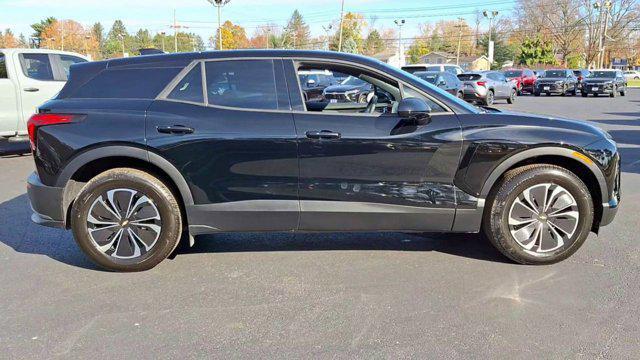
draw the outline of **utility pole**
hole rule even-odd
[[[87,39],[88,41],[91,37],[87,35],[85,35],[84,38],[84,47],[85,55],[88,56],[89,56],[87,45]]]
[[[60,21],[61,31],[61,51],[64,51],[64,45],[65,35],[64,20],[62,20]]]
[[[162,51],[165,52],[165,38],[166,32],[162,31],[164,32],[160,32],[162,45]]]
[[[206,0],[210,3],[217,8],[218,28],[218,43],[219,50],[223,50],[222,34],[221,13],[221,8],[230,2],[230,0]]]
[[[174,52],[177,53],[178,51],[178,30],[184,28],[189,28],[186,26],[178,25],[176,18],[176,11],[174,8],[174,21],[172,26],[170,27],[174,29]],[[163,36],[163,48],[164,46],[164,34]]]
[[[329,33],[332,28],[332,26],[331,24],[326,27],[323,24],[322,27],[323,31],[324,29],[325,35],[325,50],[329,51]]]
[[[464,26],[463,23],[464,19],[460,18],[458,18],[459,22],[459,24],[455,26],[459,29],[459,35],[457,47],[456,64],[458,67],[459,65],[460,56],[461,44],[462,34],[462,30]]]
[[[402,28],[405,24],[405,20],[403,19],[398,19],[394,20],[394,22],[398,27],[398,57],[399,65],[402,66],[404,65],[404,53],[402,43]]]
[[[344,10],[344,0],[342,0],[341,3],[340,23],[339,35],[339,39],[338,50],[340,52],[342,51],[343,35],[343,30]]]
[[[269,45],[271,36],[271,32],[272,30],[270,24],[266,29],[266,49],[269,49]]]
[[[124,41],[125,37],[124,34],[119,34],[118,37],[119,37],[121,41],[122,51],[122,56],[124,59],[125,55],[125,45]]]
[[[484,9],[483,13],[484,17],[489,19],[490,23],[489,31],[488,48],[488,55],[490,63],[493,63],[493,48],[492,35],[493,21],[495,17],[499,14],[499,12],[494,10],[490,12]]]
[[[611,7],[612,6],[611,1],[607,0],[604,5],[605,5],[605,10],[604,8],[605,13],[604,24],[604,29],[602,37],[602,54],[600,58],[600,61],[599,68],[603,68],[604,66],[606,54],[606,45],[609,16],[610,11]]]

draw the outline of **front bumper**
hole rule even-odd
[[[590,94],[611,94],[613,91],[613,87],[606,87],[602,84],[584,84],[583,87],[582,91],[585,93]]]
[[[540,84],[535,86],[535,92],[542,93],[562,93],[564,90],[564,85],[554,84]]]
[[[65,228],[65,218],[62,205],[63,203],[64,189],[55,187],[45,186],[40,180],[36,172],[34,172],[29,177],[27,181],[27,192],[30,200],[30,204],[33,211],[31,218],[32,221],[38,224],[51,227],[61,228]]]

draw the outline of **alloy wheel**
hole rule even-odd
[[[93,244],[99,251],[108,256],[119,259],[133,259],[147,254],[156,244],[162,230],[162,220],[157,207],[151,199],[144,194],[136,190],[124,188],[119,188],[106,191],[94,200],[89,210],[87,221],[87,227],[90,238]]]
[[[570,242],[578,226],[580,216],[577,203],[572,194],[560,185],[549,183],[544,183],[532,186],[523,191],[514,201],[509,212],[508,226],[511,234],[516,241],[525,251],[535,254],[547,253],[559,249]]]

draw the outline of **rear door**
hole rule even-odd
[[[14,79],[11,78],[16,76],[9,72],[7,57],[0,51],[0,136],[12,136],[16,134],[20,117],[18,100],[17,95],[17,84]]]
[[[454,174],[458,164],[461,148],[459,123],[455,114],[421,92],[401,84],[397,81],[352,65],[332,63],[325,60],[306,60],[298,62],[289,62],[287,66],[287,78],[293,106],[296,130],[298,135],[300,208],[300,229],[310,231],[352,231],[385,230],[446,231],[451,229],[455,208]],[[370,112],[355,103],[352,108],[306,107],[300,100],[300,88],[296,81],[296,70],[309,68],[343,72],[371,83],[377,88],[384,88],[385,96],[378,90],[375,98],[385,101]],[[421,97],[431,104],[433,111],[430,122],[419,126],[398,116],[397,104],[402,98]]]
[[[19,133],[26,134],[26,122],[36,111],[39,106],[50,99],[58,93],[64,85],[66,80],[60,72],[55,61],[54,55],[43,53],[25,53],[14,53],[14,61],[17,66],[19,89],[21,104],[21,117],[19,125]]]
[[[299,212],[298,193],[298,165],[296,135],[281,60],[264,58],[247,60],[242,59],[234,60],[219,59],[194,62],[182,72],[154,102],[148,111],[147,136],[149,146],[171,162],[180,170],[191,188],[195,205],[186,207],[192,234],[220,231],[288,231],[297,229]]]

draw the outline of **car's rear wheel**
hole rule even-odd
[[[515,102],[516,98],[516,90],[512,90],[510,97],[507,100],[508,104],[513,104]]]
[[[182,221],[180,208],[175,197],[169,188],[157,178],[139,170],[127,168],[118,168],[101,173],[86,184],[73,204],[71,222],[74,238],[82,250],[96,263],[106,269],[116,271],[140,271],[152,268],[169,256],[179,243],[182,230]]]
[[[493,104],[494,100],[494,94],[493,90],[489,90],[487,93],[487,94],[484,101],[484,105],[489,106],[490,106]]]
[[[585,241],[590,231],[593,219],[594,210],[591,196],[587,187],[576,175],[566,169],[553,165],[536,164],[514,169],[507,173],[491,194],[483,221],[483,232],[498,250],[513,261],[523,264],[549,264],[563,260],[575,253]]]
[[[616,86],[614,84],[612,91],[610,95],[610,97],[615,98],[617,96],[618,90]]]
[[[623,87],[621,91],[620,90],[620,95],[622,96],[626,96],[626,87]]]
[[[581,96],[583,97],[587,97],[588,95],[588,93],[583,90],[582,92],[581,90]]]

